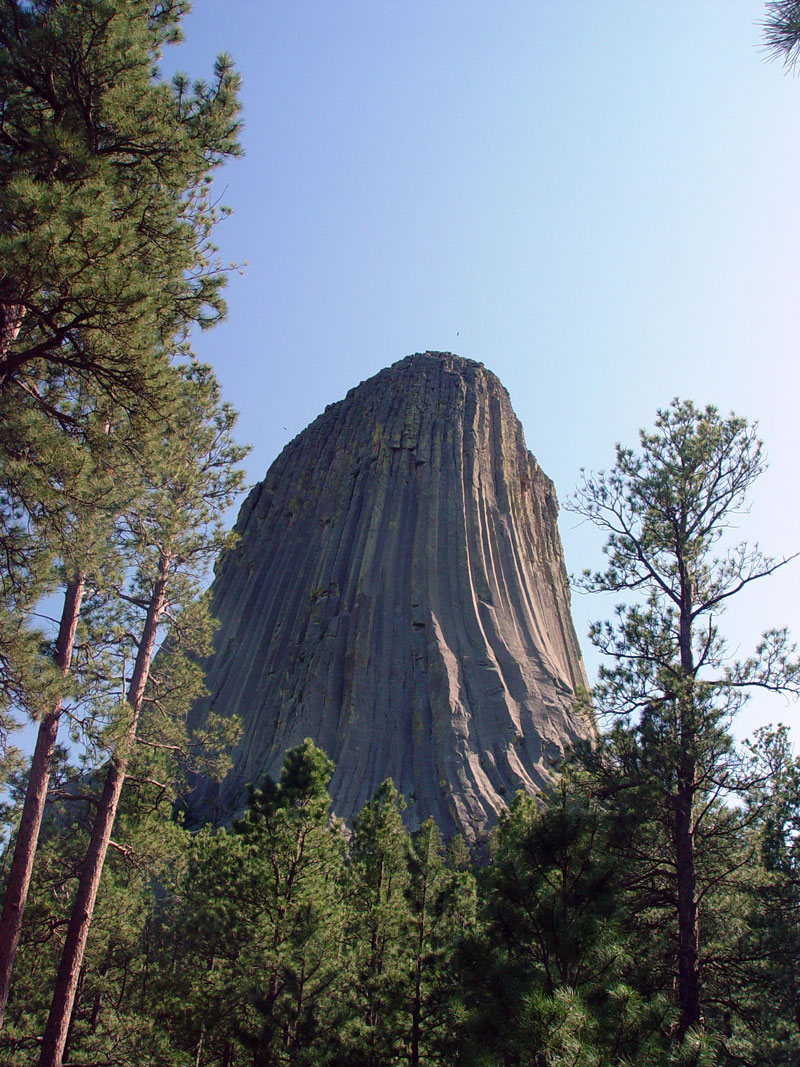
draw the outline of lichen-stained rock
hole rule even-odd
[[[209,708],[242,719],[243,731],[232,770],[220,787],[202,782],[193,799],[193,817],[228,818],[244,805],[247,782],[278,775],[286,750],[310,736],[337,762],[331,788],[336,813],[349,821],[387,776],[407,796],[412,827],[432,814],[445,834],[461,831],[471,841],[480,840],[518,789],[540,789],[563,750],[589,730],[572,712],[575,689],[586,681],[571,617],[554,488],[528,450],[505,388],[483,365],[448,353],[426,353],[404,359],[351,390],[288,445],[244,503],[238,519],[239,543],[218,564],[211,597],[221,623],[207,678],[210,696],[193,710],[193,724],[200,725]]]

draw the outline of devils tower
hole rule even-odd
[[[194,812],[224,820],[242,808],[248,782],[278,775],[286,750],[311,736],[338,764],[331,786],[335,813],[348,821],[388,776],[406,797],[412,827],[432,814],[445,834],[461,831],[471,842],[482,837],[519,788],[534,792],[546,783],[564,750],[588,732],[572,711],[576,688],[586,681],[570,613],[569,591],[559,534],[555,490],[528,450],[505,388],[483,365],[448,353],[425,352],[404,359],[354,388],[289,443],[241,508],[237,524],[240,541],[217,565],[211,600],[220,625],[207,677],[209,696],[193,710],[193,724],[200,725],[209,708],[242,718],[242,737],[233,754],[233,768],[220,786],[204,782],[195,795]]]

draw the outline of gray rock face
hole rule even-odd
[[[248,782],[279,773],[285,751],[310,736],[336,761],[332,790],[335,812],[348,821],[388,776],[407,797],[412,827],[432,814],[446,835],[459,830],[471,841],[480,840],[518,789],[537,791],[566,747],[589,732],[571,713],[575,688],[586,681],[570,613],[568,585],[556,520],[558,507],[553,486],[529,452],[505,388],[483,365],[444,352],[409,356],[353,389],[289,443],[242,507],[237,525],[241,541],[219,563],[211,596],[221,624],[208,674],[209,697],[193,710],[193,723],[201,724],[209,708],[242,718],[243,732],[231,772],[220,787],[205,782],[196,793],[194,812],[222,820],[243,807]]]

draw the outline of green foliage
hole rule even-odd
[[[565,775],[541,804],[519,793],[494,833],[494,861],[484,877],[482,928],[477,937],[465,943],[462,957],[469,1012],[469,1062],[484,1064],[582,1065],[666,1062],[670,1011],[662,996],[644,997],[627,981],[630,948],[622,930],[622,895],[614,857],[608,846],[609,822],[585,775]]]
[[[797,876],[794,863],[798,771],[783,733],[764,734],[753,749],[751,805],[730,811],[741,846],[739,876],[712,883],[713,858],[701,853],[698,868],[706,900],[704,978],[714,1035],[693,1027],[680,1037],[669,962],[672,935],[662,909],[671,884],[667,854],[663,873],[654,868],[649,820],[635,791],[608,796],[609,776],[571,767],[539,801],[519,794],[494,833],[491,864],[476,876],[458,839],[446,849],[432,820],[410,837],[401,822],[402,799],[387,781],[358,815],[348,853],[341,830],[329,817],[331,761],[309,741],[288,754],[281,778],[251,791],[250,807],[233,829],[189,835],[171,821],[153,766],[124,797],[85,958],[69,1044],[69,1062],[170,1065],[357,1064],[492,1065],[538,1067],[705,1067],[759,1063],[787,1067],[796,1059]],[[27,1063],[44,1019],[64,922],[85,843],[91,805],[73,795],[54,812],[40,853],[0,1062]]]
[[[462,840],[453,844],[448,865],[439,830],[430,819],[410,838],[401,818],[406,803],[388,779],[362,809],[354,823],[348,876],[351,887],[350,939],[355,948],[351,984],[346,1006],[348,1021],[341,1038],[342,1048],[333,1062],[369,1065],[449,1063],[458,1053],[462,1032],[454,958],[459,941],[475,924],[475,883]]]
[[[729,1009],[731,1024],[724,1043],[731,1063],[759,1062],[768,1065],[793,1065],[800,1054],[800,878],[797,834],[800,827],[800,764],[792,752],[786,727],[761,730],[750,747],[755,783],[746,800],[750,841],[758,849],[760,865],[750,865],[739,917],[740,933],[736,975],[735,1003]]]
[[[215,625],[201,590],[210,564],[231,540],[220,517],[243,483],[239,463],[248,450],[232,440],[236,414],[220,398],[219,385],[208,367],[196,364],[169,372],[167,383],[173,391],[171,421],[159,429],[146,455],[141,455],[138,476],[139,491],[116,515],[111,537],[117,571],[108,574],[89,592],[84,604],[81,636],[83,652],[73,669],[80,696],[72,710],[73,720],[82,714],[83,742],[94,742],[102,751],[116,748],[130,718],[129,692],[143,630],[155,590],[163,579],[167,585],[157,624],[167,623],[167,635],[149,675],[136,740],[184,761],[184,771],[194,769],[184,724],[193,700],[205,693],[200,658],[209,654]],[[226,729],[213,717],[204,735],[196,738],[193,748],[200,755],[199,741],[206,740],[219,749],[230,741],[235,724]]]
[[[170,1027],[183,1036],[187,1048],[195,1050],[199,1038],[210,1056],[248,1055],[255,1064],[317,1063],[315,1048],[332,1041],[340,1021],[337,1011],[346,983],[343,885],[344,841],[338,827],[329,823],[330,796],[326,790],[334,765],[308,740],[288,753],[278,784],[268,780],[251,792],[249,808],[232,833],[202,834],[194,841],[187,873],[168,909],[166,936],[174,947],[169,986],[181,993],[163,998],[171,1014]]]
[[[0,215],[0,299],[8,322],[15,316],[18,331],[0,366],[2,379],[12,378],[17,388],[60,371],[88,380],[118,405],[121,387],[129,400],[151,398],[150,355],[158,347],[172,348],[194,321],[210,324],[225,311],[219,294],[224,277],[208,238],[217,214],[209,198],[209,176],[226,158],[238,152],[238,80],[227,57],[218,58],[210,85],[177,77],[171,86],[153,76],[162,45],[176,39],[186,4],[177,0],[155,5],[143,0],[77,0],[67,5],[45,0],[4,0],[0,9],[0,77],[5,87],[0,157],[0,187],[3,193]],[[42,374],[42,359],[52,367]]]
[[[429,818],[414,835],[408,862],[409,883],[406,892],[411,916],[410,931],[411,960],[409,989],[406,994],[409,1018],[407,1028],[408,1061],[411,1065],[456,1062],[466,1035],[458,1005],[459,996],[455,959],[458,943],[475,929],[476,921],[476,897],[474,876],[466,867],[454,868],[447,865],[441,835],[433,819]],[[457,863],[460,851],[457,846],[450,853]]]
[[[155,1026],[149,987],[153,976],[152,930],[155,883],[166,887],[181,869],[188,842],[186,833],[170,818],[170,806],[160,802],[159,789],[143,787],[127,795],[115,823],[114,843],[103,873],[102,886],[81,971],[81,981],[66,1058],[94,1062],[108,1060],[132,1067],[139,1062],[161,1062],[156,1049],[169,1046],[168,1035]],[[33,1058],[44,1026],[77,876],[85,853],[98,782],[74,776],[66,766],[57,777],[69,783],[50,807],[37,856],[0,1050],[0,1063],[27,1064]]]
[[[796,0],[769,0],[766,4],[766,16],[763,22],[764,51],[770,59],[781,59],[787,68],[794,68],[797,63],[800,46],[800,2]]]
[[[407,974],[411,915],[406,896],[409,881],[408,864],[410,841],[402,820],[405,801],[388,779],[364,806],[354,821],[350,850],[350,876],[352,883],[351,936],[357,947],[350,996],[350,1022],[345,1041],[352,1055],[359,1055],[365,1065],[397,1063],[404,1046],[404,1018],[403,989]]]

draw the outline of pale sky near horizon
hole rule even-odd
[[[448,350],[485,363],[507,387],[530,448],[564,500],[575,487],[581,469],[609,467],[616,440],[628,444],[675,395],[758,419],[770,459],[741,530],[775,557],[800,549],[797,485],[800,298],[800,82],[760,52],[761,0],[526,0],[195,0],[182,45],[166,50],[163,68],[208,78],[217,52],[230,51],[243,79],[245,157],[221,171],[217,188],[235,213],[215,234],[224,260],[248,264],[229,281],[229,321],[197,339],[197,354],[217,369],[227,399],[240,411],[239,437],[254,446],[247,465],[250,483],[261,479],[282,447],[350,387],[413,351]],[[733,644],[747,654],[763,627],[788,624],[800,638],[800,565],[799,560],[743,595],[728,617]],[[569,571],[600,565],[602,537],[562,510],[561,529]],[[799,723],[800,705],[760,697],[738,725],[740,735],[767,719]],[[587,621],[608,613],[608,604],[574,594],[575,622],[590,672],[598,663],[586,640]]]

